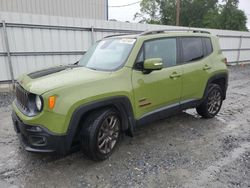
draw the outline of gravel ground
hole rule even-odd
[[[14,95],[12,93],[0,92],[0,112],[6,111],[4,112],[6,112],[11,110],[11,106],[10,105],[14,98]]]
[[[84,158],[81,152],[75,153],[62,158],[51,155],[34,154],[24,151],[20,146],[18,139],[14,132],[10,116],[11,110],[9,104],[12,98],[9,94],[0,94],[0,187],[158,187],[217,187],[221,188],[226,187],[250,187],[250,75],[250,66],[243,67],[230,67],[230,79],[227,99],[224,103],[221,112],[215,118],[207,120],[201,118],[196,114],[194,110],[188,110],[175,116],[138,128],[135,138],[124,137],[119,146],[112,156],[107,160],[103,162],[93,162]]]

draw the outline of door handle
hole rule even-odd
[[[212,68],[212,67],[206,64],[203,68],[203,70],[208,70]]]
[[[170,76],[170,78],[176,78],[181,77],[181,74],[176,72],[173,72]]]

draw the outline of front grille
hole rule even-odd
[[[23,110],[28,111],[29,111],[29,92],[28,92],[22,88],[18,83],[16,86],[16,98],[18,103]]]

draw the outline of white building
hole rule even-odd
[[[51,16],[73,17],[106,20],[108,19],[108,0],[0,0],[0,11],[7,12],[23,13],[36,14]]]

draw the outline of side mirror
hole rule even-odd
[[[145,71],[149,73],[155,70],[161,70],[163,67],[163,60],[160,58],[149,58],[151,59],[146,59],[144,62],[144,63],[143,67]]]

